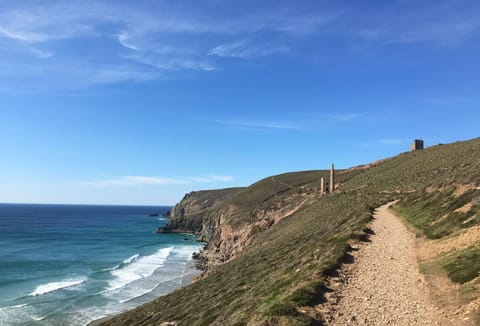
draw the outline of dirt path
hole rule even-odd
[[[330,285],[333,291],[329,297],[329,301],[322,310],[327,320],[327,325],[467,325],[471,323],[458,316],[450,314],[434,304],[429,295],[429,288],[423,276],[418,270],[417,257],[415,249],[415,237],[395,215],[387,208],[391,205],[385,205],[378,208],[375,213],[371,228],[373,232],[368,241],[352,254],[353,263],[345,265],[341,271],[339,277],[333,278]]]
[[[272,181],[280,184],[287,187],[287,188],[291,188],[291,186],[281,181],[276,178],[274,177],[276,176],[272,176],[271,179]]]

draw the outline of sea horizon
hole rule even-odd
[[[46,206],[44,205],[49,205],[56,206],[54,205],[63,206],[108,206],[131,207],[149,207],[156,208],[154,207],[163,208],[167,208],[172,209],[176,204],[170,205],[166,205],[168,204],[163,205],[159,204],[158,205],[148,204],[120,204],[98,203],[60,203],[38,202],[0,202],[0,205],[41,205]]]

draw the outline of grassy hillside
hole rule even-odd
[[[320,190],[320,181],[323,176],[328,183],[330,170],[318,170],[316,171],[311,171],[291,172],[269,177],[261,180],[248,187],[243,189],[236,194],[228,203],[235,206],[238,209],[229,218],[226,222],[236,225],[241,225],[245,223],[253,223],[255,217],[251,214],[255,209],[274,208],[287,198],[298,201],[303,200],[306,195],[318,195]],[[337,178],[336,183],[341,183],[348,179],[359,171],[340,171],[337,171]],[[302,196],[294,196],[296,195],[304,195]]]
[[[348,170],[339,173],[337,179],[342,185],[335,194],[321,197],[318,193],[319,177],[327,175],[328,171],[311,171],[279,175],[262,180],[248,188],[239,191],[228,201],[238,209],[229,223],[243,225],[252,221],[251,208],[270,206],[297,192],[302,192],[305,202],[301,208],[272,227],[255,234],[251,243],[234,259],[215,268],[208,277],[131,311],[124,313],[105,323],[107,325],[146,325],[159,324],[164,321],[176,321],[181,325],[240,325],[253,324],[276,325],[307,325],[321,321],[321,317],[310,307],[323,301],[325,275],[336,266],[348,250],[348,243],[360,238],[370,218],[373,208],[393,199],[402,199],[396,208],[406,215],[407,219],[431,236],[446,236],[444,222],[452,232],[478,225],[477,189],[472,193],[466,192],[458,197],[453,196],[452,190],[467,184],[474,188],[480,186],[480,138],[471,141],[433,147],[422,151],[407,153],[365,168]],[[443,266],[455,274],[456,266],[476,255],[475,251],[468,251],[468,256],[454,255]],[[465,206],[469,199],[474,213],[466,213],[461,217],[457,216],[455,210]],[[442,218],[446,213],[448,217],[440,226],[432,226],[432,220]],[[429,201],[426,214],[422,206],[423,200]],[[470,294],[475,297],[475,288]],[[420,213],[428,216],[415,216]]]
[[[284,220],[273,228],[258,234],[255,240],[243,254],[230,262],[220,266],[205,279],[141,307],[133,313],[123,315],[112,321],[111,325],[121,323],[125,324],[148,325],[163,321],[180,321],[185,325],[236,324],[240,325],[255,321],[280,320],[290,323],[309,324],[309,317],[297,313],[295,307],[311,304],[316,300],[318,291],[322,288],[323,277],[322,272],[333,267],[346,250],[347,240],[361,233],[361,229],[370,217],[370,207],[364,202],[359,202],[359,197],[347,194],[339,194],[323,200],[314,201],[292,217]],[[371,206],[378,204],[374,201]]]
[[[329,170],[318,170],[312,171],[291,172],[265,178],[245,188],[234,188],[215,190],[193,192],[186,195],[180,206],[185,206],[188,211],[182,218],[187,219],[196,220],[200,218],[204,220],[212,219],[217,220],[219,211],[224,210],[228,207],[230,208],[230,214],[224,216],[223,223],[239,228],[247,224],[255,222],[256,218],[255,212],[271,208],[274,209],[287,199],[293,204],[297,201],[303,200],[306,195],[318,194],[320,187],[320,180],[323,176],[327,182],[329,175]],[[353,175],[361,171],[352,170],[350,171],[337,171],[337,183],[342,183]],[[174,220],[176,214],[172,213]],[[176,207],[177,212],[180,208]],[[193,224],[189,222],[186,224]]]

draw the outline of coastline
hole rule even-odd
[[[195,237],[195,242],[199,242],[204,244],[201,250],[197,252],[192,253],[192,257],[194,262],[195,268],[202,272],[200,276],[205,273],[208,269],[208,258],[207,254],[208,246],[208,242],[200,237],[200,235],[193,232],[182,229],[173,229],[169,228],[167,223],[167,226],[159,227],[156,231],[157,234],[167,233],[182,234]]]
[[[170,292],[156,297],[155,299],[166,295],[191,284],[202,275],[206,272],[198,266],[198,256],[194,254],[199,254],[196,252],[192,253],[192,258],[187,261],[184,272],[182,276],[181,285],[177,288]],[[135,308],[131,308],[97,319],[90,321],[83,326],[96,326],[100,325],[104,322],[110,320],[118,315]],[[195,236],[194,234],[185,232],[177,232],[180,234],[191,235]],[[153,300],[142,303],[145,304]],[[196,241],[204,243],[203,241]],[[176,231],[171,233],[177,233]]]
[[[172,293],[203,278],[207,275],[209,258],[208,259],[209,247],[209,243],[206,236],[200,234],[194,225],[186,225],[183,223],[178,223],[175,218],[175,211],[181,212],[182,217],[185,212],[185,209],[174,209],[177,207],[182,207],[185,198],[195,199],[194,193],[187,194],[183,200],[173,208],[170,211],[170,212],[167,224],[156,229],[155,233],[159,234],[166,233],[182,235],[192,237],[195,242],[202,244],[202,246],[199,250],[192,252],[191,258],[187,262],[182,276],[181,277],[180,285],[167,293],[163,293],[150,298],[144,302],[134,307],[131,307],[94,320],[87,323],[83,326],[92,326],[101,325],[113,319],[122,314],[135,309],[164,296]],[[205,191],[204,193],[209,193],[209,191]],[[200,225],[203,227],[203,221]]]

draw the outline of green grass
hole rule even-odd
[[[191,211],[181,223],[189,226],[194,231],[198,231],[202,221],[207,221],[207,224],[215,225],[218,219],[219,211],[227,211],[230,213],[224,215],[224,223],[230,225],[235,229],[239,229],[245,225],[256,221],[256,217],[255,212],[271,209],[285,204],[285,200],[289,200],[290,204],[294,205],[304,199],[302,194],[311,194],[318,193],[320,189],[320,180],[322,176],[328,181],[329,174],[329,170],[318,170],[312,171],[291,172],[265,178],[245,188],[233,188],[209,191],[200,191],[195,193],[194,205],[190,206]],[[337,182],[342,182],[363,171],[338,171]]]
[[[423,274],[433,276],[448,277],[455,282],[460,283],[460,293],[463,300],[472,301],[480,298],[480,265],[479,260],[480,250],[480,243],[478,243],[474,246],[463,250],[455,250],[446,253],[442,253],[435,258],[431,260],[420,263],[420,270]],[[480,326],[480,309],[477,309],[475,316],[477,322]]]
[[[229,324],[250,322],[253,316],[264,322],[276,317],[287,317],[288,320],[309,321],[308,317],[299,313],[296,308],[301,305],[309,305],[323,283],[322,271],[332,268],[343,255],[347,248],[346,242],[353,234],[361,231],[370,218],[370,207],[356,196],[349,194],[339,194],[316,201],[293,216],[282,221],[274,227],[257,235],[253,243],[238,258],[215,269],[214,273],[207,278],[137,309],[137,313],[121,315],[114,323],[146,325],[152,320],[138,321],[138,314],[149,317],[151,313],[159,312],[157,320],[181,320],[183,325],[208,325],[214,322]]]
[[[480,277],[478,277],[466,283],[465,283],[460,287],[460,291],[463,297],[467,299],[468,300],[474,300],[480,297]],[[479,307],[476,311],[475,315],[477,324],[480,325],[480,309]]]
[[[462,142],[427,148],[425,150],[406,153],[401,154],[362,173],[351,180],[345,185],[344,189],[355,189],[363,187],[368,187],[369,191],[374,191],[378,192],[400,190],[402,191],[413,190],[423,191],[426,187],[438,187],[449,186],[453,184],[472,184],[480,187],[479,170],[480,172],[480,160],[478,160],[478,153],[480,153],[480,139],[477,138],[470,141]]]
[[[478,224],[477,220],[467,225],[461,224],[469,217],[453,214],[434,227],[432,223],[469,200],[474,201],[478,193],[473,191],[459,198],[452,197],[453,185],[469,183],[480,187],[480,161],[474,153],[480,153],[480,138],[471,141],[433,147],[422,151],[403,154],[367,169],[349,170],[338,173],[337,180],[343,184],[337,193],[323,197],[317,196],[321,176],[328,177],[328,171],[312,171],[289,173],[264,179],[247,188],[236,191],[224,202],[205,208],[206,213],[195,217],[205,220],[218,220],[218,214],[228,207],[232,207],[232,214],[223,222],[239,228],[255,221],[255,212],[273,207],[302,192],[310,194],[308,202],[294,214],[268,229],[255,229],[252,233],[252,242],[238,257],[213,269],[208,277],[128,312],[119,315],[104,324],[109,325],[157,325],[164,321],[177,321],[182,325],[309,325],[316,321],[302,312],[301,306],[311,306],[321,298],[326,272],[335,268],[348,249],[348,242],[359,238],[370,219],[373,208],[393,199],[402,199],[396,209],[405,214],[409,222],[432,237],[446,236],[455,230]],[[445,260],[445,267],[453,277],[463,281],[472,276],[477,264],[471,264],[471,258],[480,263],[477,250],[472,250],[467,253],[452,256]],[[426,187],[442,188],[437,192],[427,194]]]
[[[480,277],[476,277],[476,278],[462,284],[461,288],[460,288],[462,295],[466,298],[471,300],[480,297]]]
[[[393,209],[403,216],[410,224],[423,231],[426,236],[432,239],[438,239],[452,234],[456,231],[476,225],[480,223],[480,206],[475,205],[467,212],[455,212],[455,210],[464,206],[465,204],[473,202],[478,197],[480,197],[480,191],[475,189],[470,190],[458,197],[453,196],[455,188],[452,186],[442,190],[429,193],[423,191],[409,195],[402,199]]]
[[[442,262],[442,266],[448,274],[449,278],[455,282],[463,284],[472,280],[478,277],[480,272],[480,243],[479,243],[466,249],[457,251],[451,254],[444,258]]]

